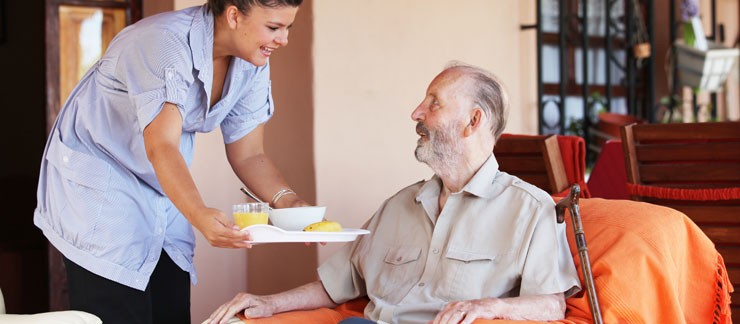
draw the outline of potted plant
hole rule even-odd
[[[706,40],[698,13],[698,5],[697,0],[682,0],[681,8],[683,24],[683,39],[676,40],[674,44],[677,68],[677,83],[693,88],[697,91],[705,91],[714,92],[720,89],[724,83],[740,52],[737,48],[728,48],[720,44]]]

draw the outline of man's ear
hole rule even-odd
[[[224,17],[226,20],[227,24],[230,29],[236,29],[236,28],[238,24],[238,20],[240,19],[240,13],[239,9],[235,6],[233,5],[229,5],[224,11]]]
[[[471,111],[470,118],[468,125],[464,128],[464,136],[467,137],[471,136],[481,126],[483,117],[483,112],[481,108],[476,108]]]

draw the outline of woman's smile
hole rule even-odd
[[[261,48],[260,46],[260,50],[263,56],[269,57],[274,50],[278,48],[271,48],[266,46],[262,46]]]

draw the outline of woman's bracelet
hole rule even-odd
[[[276,203],[277,205],[278,200],[284,196],[284,195],[293,194],[295,195],[296,193],[295,192],[291,190],[286,188],[279,191],[274,195],[271,201],[271,206],[272,204],[273,208],[277,208]]]

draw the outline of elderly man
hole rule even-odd
[[[506,124],[506,96],[499,81],[490,72],[471,66],[458,65],[447,68],[432,81],[422,102],[412,113],[419,136],[415,154],[419,161],[427,164],[436,174],[429,180],[419,182],[405,188],[384,202],[366,226],[372,233],[346,246],[318,268],[320,280],[286,292],[267,296],[240,294],[211,315],[212,322],[227,319],[244,309],[246,317],[264,317],[281,312],[333,306],[366,295],[371,299],[364,312],[366,319],[349,319],[342,322],[433,323],[472,323],[475,319],[556,320],[564,317],[565,298],[579,290],[579,281],[567,244],[564,224],[557,224],[553,200],[543,191],[499,170],[491,149]]]

